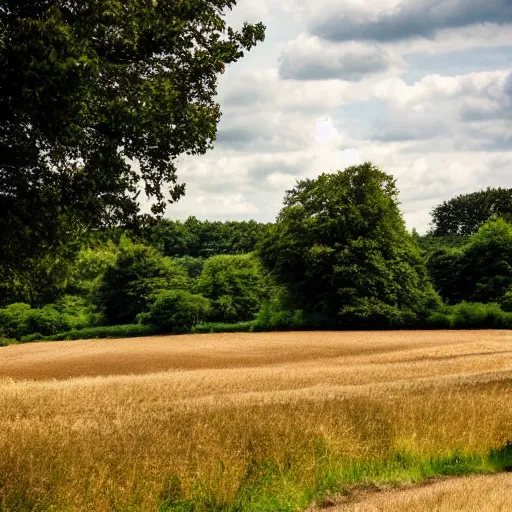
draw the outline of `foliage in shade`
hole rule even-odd
[[[145,237],[149,242],[160,250],[164,255],[174,257],[184,257],[184,256],[205,258],[221,254],[245,254],[253,251],[257,243],[264,235],[268,226],[254,221],[244,221],[240,222],[232,221],[221,222],[201,221],[194,217],[190,217],[183,222],[166,219],[159,220],[149,230]]]
[[[235,0],[154,1],[142,0],[49,0],[33,2],[10,0],[0,0],[0,223],[1,267],[20,268],[28,257],[36,257],[54,250],[64,242],[74,240],[89,226],[137,223],[141,181],[147,195],[153,199],[152,212],[161,215],[168,200],[176,201],[184,194],[185,186],[178,182],[175,163],[180,154],[203,154],[212,147],[221,113],[215,100],[218,75],[264,38],[265,26],[246,24],[238,31],[226,25],[225,14],[237,4]]]
[[[164,257],[154,248],[140,244],[133,243],[125,237],[121,241],[114,265],[106,270],[102,281],[97,291],[95,299],[96,304],[104,314],[108,323],[113,324],[133,323],[138,315],[146,310],[152,296],[163,290],[186,290],[191,286],[186,269],[171,259]]]
[[[182,334],[190,332],[193,327],[208,317],[210,310],[210,301],[200,295],[181,290],[166,290],[157,294],[149,305],[148,312],[139,314],[137,318],[140,323],[153,326],[164,332],[176,334]]]
[[[293,303],[307,313],[320,313],[331,319],[338,318],[341,326],[355,327],[361,325],[404,325],[437,304],[438,300],[429,282],[428,275],[418,248],[406,230],[398,207],[397,192],[394,179],[369,163],[332,174],[322,174],[318,178],[301,181],[285,195],[284,206],[268,236],[259,246],[259,254],[264,264],[278,282],[288,289]]]
[[[429,258],[428,267],[435,287],[446,302],[450,304],[455,304],[462,301],[486,302],[498,302],[510,309],[509,299],[512,288],[512,225],[501,219],[487,221],[469,240],[467,244],[460,249],[440,250],[433,253]]]
[[[212,310],[211,320],[221,322],[237,322],[251,319],[259,311],[264,295],[264,281],[259,262],[252,254],[236,256],[220,255],[209,258],[206,262],[197,283],[197,290],[206,297],[212,301]]]
[[[509,221],[512,221],[512,189],[498,188],[488,188],[484,190],[468,194],[463,194],[444,202],[433,209],[432,214],[432,228],[431,233],[436,236],[450,236],[459,235],[466,236],[474,234],[481,226],[493,217],[502,217]]]

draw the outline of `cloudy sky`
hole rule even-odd
[[[168,208],[167,217],[184,218],[190,215],[213,220],[274,220],[285,192],[300,178],[331,172],[368,160],[397,177],[402,209],[409,228],[428,229],[431,208],[449,197],[491,186],[512,187],[512,0],[240,0],[227,22],[238,28],[245,21],[266,23],[266,40],[226,71],[219,81],[219,99],[223,113],[215,149],[204,156],[181,159],[178,166],[180,179],[187,183],[187,197]]]

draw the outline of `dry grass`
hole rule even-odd
[[[306,506],[317,492],[335,488],[336,480],[348,484],[362,480],[397,479],[420,479],[436,469],[427,461],[453,457],[454,453],[484,461],[490,449],[501,447],[512,435],[512,334],[507,331],[439,332],[229,334],[121,340],[46,343],[2,348],[0,354],[0,510],[149,511],[156,511],[165,498],[191,498],[197,506],[175,510],[292,510],[297,506]],[[248,495],[260,496],[258,503]]]
[[[407,490],[378,493],[358,499],[354,502],[330,508],[324,512],[509,512],[512,507],[512,477],[510,473],[490,476],[474,476],[444,481]]]

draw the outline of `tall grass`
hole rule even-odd
[[[264,354],[273,348],[255,339],[249,347],[225,341],[217,350],[231,353],[231,365],[201,369],[134,376],[113,376],[39,382],[0,380],[0,510],[132,511],[257,512],[295,511],[331,493],[343,492],[355,484],[408,481],[415,482],[434,476],[497,471],[512,464],[510,388],[512,368],[506,354],[508,339],[479,340],[460,346],[443,341],[405,345],[392,335],[382,334],[365,344],[348,346],[345,357],[339,356],[335,344],[322,334],[308,344],[309,334],[303,334],[296,344],[282,344],[282,364],[270,353],[268,366],[250,366],[256,350]],[[192,365],[205,354],[184,338],[176,357],[189,357]],[[213,355],[218,342],[214,336],[210,342]]]

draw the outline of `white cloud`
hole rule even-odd
[[[327,143],[333,140],[338,134],[338,132],[334,126],[332,120],[330,116],[326,116],[323,118],[319,119],[316,125],[316,129],[315,140],[321,143]]]
[[[167,210],[170,217],[196,216],[213,219],[250,219],[272,221],[280,208],[285,190],[293,186],[297,179],[311,178],[369,160],[397,178],[402,209],[409,227],[425,231],[430,221],[430,211],[436,204],[455,195],[491,186],[512,187],[512,69],[491,66],[493,54],[506,51],[496,47],[512,45],[512,25],[504,15],[497,20],[496,8],[505,0],[468,1],[478,12],[478,23],[461,0],[426,1],[374,0],[288,0],[285,4],[268,0],[240,0],[230,18],[235,21],[263,21],[268,27],[266,41],[229,68],[220,79],[219,100],[223,114],[215,150],[203,156],[183,158],[178,164],[179,179],[187,183],[187,197]],[[342,33],[354,35],[346,41],[331,41],[307,30],[318,21],[329,17],[339,24],[335,16],[340,9],[346,14]],[[400,33],[401,39],[383,37],[389,12],[396,20],[415,19],[429,7],[437,6],[439,12],[429,11],[424,19],[435,20],[435,26],[425,29],[423,22]],[[361,40],[379,25],[380,41]],[[470,73],[473,48],[480,50],[479,64]],[[457,55],[464,55],[466,66],[461,70],[455,70]],[[429,71],[424,71],[417,62],[428,53]],[[397,6],[402,3],[409,6],[399,14]]]

